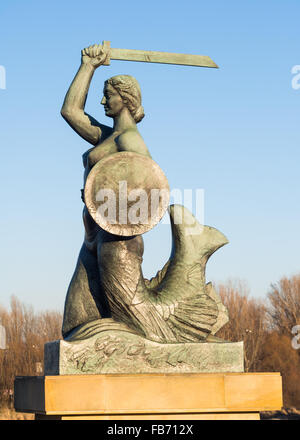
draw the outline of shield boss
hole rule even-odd
[[[114,235],[127,236],[139,235],[151,230],[161,219],[169,206],[169,187],[167,179],[160,167],[151,158],[131,152],[120,152],[108,156],[98,162],[91,170],[87,178],[84,190],[85,203],[90,214],[94,220],[101,228]]]

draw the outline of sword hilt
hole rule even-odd
[[[103,64],[107,66],[110,65],[110,61],[111,49],[110,41],[103,41],[102,44],[103,51],[108,54],[107,55],[106,58]]]

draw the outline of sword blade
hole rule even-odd
[[[110,51],[110,59],[119,60],[141,62],[159,63],[166,64],[171,64],[191,66],[207,67],[214,68],[218,68],[218,65],[208,56],[202,55],[182,54],[163,52],[125,49],[111,48]]]

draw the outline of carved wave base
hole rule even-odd
[[[114,325],[111,320],[107,320],[106,324],[99,333],[97,321],[91,326],[85,327],[72,336],[70,341],[60,340],[45,344],[44,361],[45,375],[102,374],[180,373],[240,373],[244,371],[243,342],[176,343],[164,344],[151,341],[129,331],[124,327]]]

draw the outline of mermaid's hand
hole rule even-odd
[[[99,44],[99,45],[95,44],[90,46],[86,48],[81,51],[82,59],[82,64],[89,64],[96,68],[103,64],[105,61],[107,57],[108,53],[103,49],[103,45]]]

